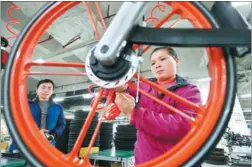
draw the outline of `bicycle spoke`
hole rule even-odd
[[[176,9],[172,9],[172,11],[168,14],[161,19],[163,20],[158,21],[157,19],[157,22],[154,27],[157,28],[159,28],[165,23],[173,16],[179,11],[175,8]],[[143,49],[143,53],[145,53],[151,46],[152,45],[148,45]],[[180,20],[176,20],[175,23],[168,27],[169,28],[173,27],[176,23],[176,22]],[[140,46],[142,45],[138,45],[133,49],[136,49]],[[149,19],[145,20],[146,21]]]
[[[107,94],[108,99],[107,97],[107,102],[106,101],[105,107],[103,107],[104,109],[101,115],[102,115],[96,127],[93,135],[89,144],[87,153],[85,159],[87,159],[90,153],[92,147],[94,143],[96,138],[101,126],[102,122],[104,119],[106,112],[108,112],[107,109],[107,104],[110,104],[108,103],[112,102],[112,98],[114,94],[114,91],[111,89],[110,88],[108,95]],[[100,94],[101,97],[102,96],[104,94]]]
[[[99,16],[104,30],[108,29],[107,28],[107,27],[104,20],[100,9],[99,4],[95,1],[94,3]]]
[[[77,72],[73,73],[69,72],[70,73],[64,72],[39,72],[35,71],[37,72],[32,71],[31,72],[27,72],[28,75],[56,75],[71,76],[85,76],[88,74],[84,73],[80,73],[82,72],[79,73],[75,73]]]
[[[179,19],[178,19],[171,24],[168,28],[171,28],[178,23],[181,19],[180,17]],[[150,45],[146,46],[143,50],[143,54],[144,53],[152,46]],[[175,14],[175,13],[174,12],[174,14]]]
[[[165,95],[170,97],[177,101],[198,112],[202,112],[201,107],[193,103],[188,100],[184,99],[184,98],[179,96],[172,92],[161,87],[157,84],[140,76],[140,81],[141,81],[148,84],[153,88],[161,92]],[[136,78],[137,80],[138,77],[137,73],[136,75],[135,73],[134,78]]]
[[[96,127],[93,135],[92,136],[90,143],[89,142],[88,148],[85,159],[89,157],[88,156],[90,155],[90,152],[92,148],[97,136],[100,129],[102,123],[102,119],[100,119]]]
[[[83,126],[75,143],[71,151],[68,156],[71,159],[75,158],[78,154],[82,143],[82,140],[83,142],[85,138],[88,130],[93,119],[95,115],[96,111],[96,109],[102,98],[102,97],[104,90],[105,89],[101,88],[99,94],[99,95],[95,102],[94,103],[93,107],[89,113]]]
[[[170,110],[189,120],[191,124],[195,124],[195,118],[189,116],[184,113],[183,112],[168,104],[167,104],[161,100],[148,93],[140,88],[139,87],[139,92],[147,96],[151,99],[157,102],[166,107]],[[136,89],[137,88],[136,84],[132,83],[134,82],[129,81],[128,84],[130,86]]]
[[[171,28],[175,25],[181,20],[183,19],[179,18],[177,19],[169,26],[167,27],[170,28]]]
[[[49,67],[47,66],[52,67],[66,67],[81,68],[85,68],[85,64],[83,63],[66,62],[41,62],[35,61],[32,61],[25,63],[25,67],[26,69],[31,67],[34,66],[44,66]]]
[[[158,22],[156,23],[154,27],[157,28],[159,28],[165,23],[175,14],[179,11],[178,10],[177,8],[173,8],[171,12],[165,16]]]
[[[88,12],[89,17],[91,21],[93,28],[93,29],[95,32],[97,38],[99,41],[101,37],[99,32],[98,29],[97,24],[95,22],[94,18],[92,14],[92,11],[89,5],[89,2],[84,2],[84,4]]]
[[[64,62],[43,62],[31,61],[26,63],[25,62],[25,67],[26,71],[28,72],[24,72],[24,74],[31,75],[56,75],[73,76],[86,76],[86,73],[80,72],[45,72],[33,71],[29,71],[26,69],[29,69],[34,66],[52,67],[63,67],[80,68],[85,68],[85,64],[83,63]]]

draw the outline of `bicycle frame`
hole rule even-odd
[[[249,29],[239,29],[239,30],[232,28],[226,29],[222,28],[218,29],[177,29],[155,28],[138,27],[137,25],[141,20],[146,10],[147,2],[142,2],[124,2],[114,19],[97,45],[95,51],[95,56],[101,64],[108,65],[113,65],[119,55],[120,48],[126,46],[126,41],[130,43],[139,44],[165,45],[174,46],[194,47],[215,46],[220,47],[234,47],[245,46],[250,47],[251,41],[250,37],[251,33]]]

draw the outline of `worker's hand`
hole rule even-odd
[[[126,92],[126,91],[128,87],[128,85],[126,84],[115,88],[114,87],[115,92]]]
[[[40,129],[40,132],[46,139],[45,132],[49,132],[49,130],[44,129]]]
[[[128,118],[129,120],[131,117],[132,111],[134,110],[135,106],[135,101],[134,97],[133,97],[127,93],[126,92],[122,93],[117,92],[116,95],[115,102],[122,113],[124,113]]]

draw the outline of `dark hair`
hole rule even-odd
[[[165,47],[167,46],[163,47],[160,47],[156,48],[152,51],[151,55],[151,57],[153,53],[160,50],[164,50],[163,49],[167,51],[169,55],[173,57],[175,60],[179,58],[178,57],[177,54],[173,48],[169,47]]]
[[[53,86],[54,89],[55,85],[53,81],[49,79],[43,79],[45,80],[40,80],[37,84],[37,90],[39,86],[44,83],[51,83]]]

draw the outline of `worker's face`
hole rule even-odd
[[[44,83],[40,84],[40,85],[37,90],[37,94],[40,101],[48,101],[51,96],[53,92],[53,87],[52,83],[48,82],[50,83]]]
[[[178,59],[175,60],[165,49],[161,49],[155,52],[151,55],[151,68],[153,75],[158,79],[156,80],[163,81],[168,79],[171,77],[175,76],[177,72],[177,70],[176,68],[178,63]]]

